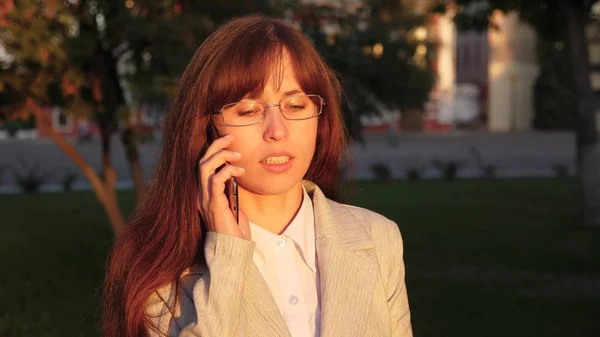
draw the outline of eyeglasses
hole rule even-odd
[[[231,126],[247,126],[261,123],[265,117],[267,108],[277,106],[285,119],[292,120],[306,120],[317,116],[321,114],[323,105],[325,105],[324,99],[318,95],[296,95],[283,99],[277,104],[267,104],[253,100],[242,100],[238,102],[225,105],[216,113],[212,116],[220,115],[224,124]]]

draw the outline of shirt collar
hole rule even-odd
[[[301,207],[296,216],[290,224],[282,234],[288,238],[294,241],[299,248],[302,256],[307,265],[315,272],[315,225],[312,201],[303,186],[303,199]]]
[[[278,235],[268,231],[256,224],[250,222],[251,238],[257,245],[256,250],[261,260],[265,260],[264,252],[260,247],[268,247],[273,244],[278,238],[283,236],[293,241],[298,249],[304,261],[311,270],[316,271],[315,225],[313,205],[311,199],[303,185],[303,199],[299,210],[292,221],[281,235]]]

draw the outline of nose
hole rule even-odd
[[[269,106],[265,112],[265,120],[262,122],[265,128],[263,133],[263,137],[265,141],[270,142],[274,142],[284,140],[288,137],[289,131],[287,127],[285,118],[282,116],[281,112],[277,106]]]

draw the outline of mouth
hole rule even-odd
[[[270,156],[264,159],[262,162],[266,164],[273,165],[278,165],[287,163],[290,159],[291,161],[291,157],[286,155],[283,155],[279,156]]]
[[[290,169],[294,160],[294,157],[287,153],[272,153],[265,157],[261,162],[261,163],[265,169],[273,173],[282,173]]]

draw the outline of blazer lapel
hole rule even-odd
[[[321,337],[346,336],[361,336],[371,307],[371,301],[378,272],[378,266],[374,248],[374,244],[369,233],[356,217],[340,204],[328,200],[315,184],[305,181],[305,187],[311,197],[314,206],[316,233],[316,248],[319,272],[321,313]]]

